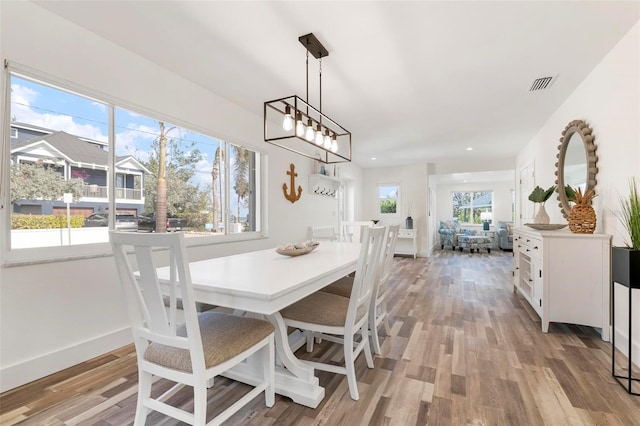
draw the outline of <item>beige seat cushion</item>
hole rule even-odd
[[[283,318],[321,325],[339,327],[344,327],[346,322],[346,317],[350,299],[334,294],[322,292],[317,292],[309,296],[282,310],[281,314]],[[366,314],[366,306],[362,306],[358,309],[356,322]]]
[[[206,368],[210,368],[230,359],[251,347],[266,337],[274,331],[273,325],[265,321],[251,318],[237,316],[214,312],[207,312],[199,314],[198,318],[201,334]],[[156,343],[152,343],[145,351],[144,358],[148,361],[173,369],[192,372],[191,360],[189,350],[176,348]],[[186,326],[182,325],[176,331],[178,336],[186,337]]]
[[[350,298],[354,279],[353,277],[346,276],[320,290],[323,292],[334,294],[345,297]]]

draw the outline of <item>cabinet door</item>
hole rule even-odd
[[[541,317],[542,315],[542,306],[543,288],[542,271],[542,267],[541,262],[536,260],[532,260],[531,267],[532,291],[531,304],[532,306]]]

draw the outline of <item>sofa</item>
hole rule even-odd
[[[460,225],[457,220],[447,220],[439,222],[439,229],[441,249],[444,249],[445,246],[451,246],[453,250],[458,244],[457,237],[461,232]]]
[[[498,247],[503,250],[513,250],[513,235],[512,230],[513,226],[513,222],[509,222],[499,221],[497,227],[497,231]]]

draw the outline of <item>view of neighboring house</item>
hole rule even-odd
[[[108,211],[108,194],[109,186],[107,178],[108,158],[107,143],[78,137],[62,131],[55,132],[35,126],[22,124],[13,122],[11,126],[11,164],[33,163],[39,161],[54,167],[67,179],[78,178],[84,181],[82,198],[71,207],[71,214],[88,216],[95,212]],[[137,160],[131,156],[116,156],[116,171],[115,194],[118,211],[132,213],[137,215],[144,210],[144,181],[145,173],[151,173]],[[19,200],[14,205],[14,212],[26,214],[66,214],[66,204],[61,200],[52,201],[36,200]]]

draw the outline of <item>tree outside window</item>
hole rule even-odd
[[[483,212],[492,212],[492,207],[493,191],[474,191],[472,192],[452,192],[452,200],[453,218],[458,220],[459,223],[472,224],[481,224],[482,222],[480,215]]]
[[[399,199],[399,185],[378,185],[378,191],[379,213],[382,214],[397,214],[397,207]]]

